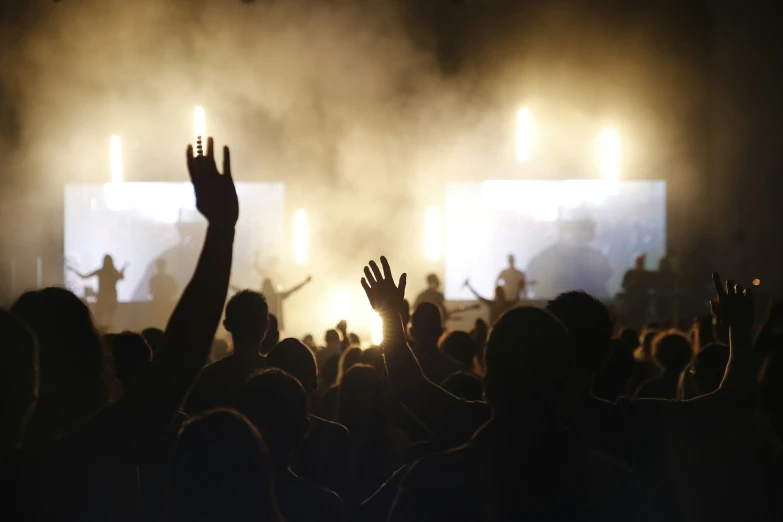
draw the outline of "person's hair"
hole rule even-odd
[[[358,347],[354,346],[346,349],[341,355],[339,361],[336,382],[339,386],[346,371],[354,365],[359,363],[360,361],[362,350]]]
[[[625,328],[620,331],[618,335],[618,339],[624,343],[630,350],[635,350],[639,346],[639,342],[640,338],[639,332],[632,328]]]
[[[260,342],[266,332],[269,320],[268,305],[264,296],[258,292],[250,290],[242,290],[234,295],[226,304],[224,326],[236,341],[256,341]]]
[[[90,311],[84,302],[71,292],[62,288],[51,287],[45,289],[26,292],[13,304],[11,311],[27,323],[37,336],[39,350],[40,386],[40,398],[29,427],[28,439],[40,441],[91,415],[117,395],[118,388],[110,353],[94,325]],[[66,402],[74,416],[70,419],[63,418],[61,408]]]
[[[359,336],[355,333],[354,332],[350,332],[349,334],[348,332],[348,339],[351,345],[361,345],[361,340]]]
[[[583,369],[594,375],[601,370],[608,361],[610,354],[610,343],[614,326],[614,319],[605,305],[599,300],[583,291],[569,291],[559,295],[548,303],[546,308],[563,323],[571,334],[577,350],[577,361]]]
[[[370,433],[379,434],[385,431],[388,426],[388,407],[381,378],[371,365],[357,364],[347,370],[343,376],[338,390],[337,411],[336,418],[339,423],[347,427],[352,434],[356,433],[359,437],[366,438]]]
[[[157,356],[161,350],[163,346],[164,338],[164,331],[158,328],[150,327],[150,328],[143,329],[141,333],[144,338],[151,349],[153,354],[153,358]]]
[[[462,363],[468,368],[472,368],[474,359],[478,354],[478,346],[471,336],[467,332],[461,331],[448,331],[441,336],[438,345],[439,349],[454,359]]]
[[[423,302],[416,307],[411,319],[411,333],[414,339],[418,342],[426,344],[430,343],[435,344],[442,333],[442,324],[443,320],[440,307],[433,303]]]
[[[251,421],[263,435],[272,456],[279,462],[287,462],[292,451],[299,446],[309,427],[307,395],[300,382],[292,375],[279,369],[266,369],[252,375],[242,388],[236,402],[237,409]]]
[[[441,384],[442,388],[457,397],[470,401],[479,401],[483,399],[484,390],[483,381],[474,374],[466,371],[459,371],[445,378]]]
[[[304,344],[300,341],[294,338],[286,338],[279,342],[269,353],[266,360],[268,365],[271,367],[277,368],[289,373],[298,379],[307,393],[311,393],[317,389],[317,380],[318,374],[316,360],[311,350]]]
[[[668,372],[674,372],[678,374],[685,368],[690,361],[693,355],[693,350],[692,345],[686,335],[678,330],[670,329],[659,333],[653,341],[652,350],[653,358]]]
[[[326,331],[324,339],[325,343],[329,344],[338,343],[341,341],[339,332],[335,329],[330,329]]]
[[[125,390],[129,386],[140,370],[141,370],[152,361],[152,351],[143,336],[137,333],[129,331],[124,331],[110,337],[109,345],[113,355],[116,373],[117,378]]]
[[[0,307],[0,387],[0,418],[4,419],[0,429],[6,437],[13,437],[13,440],[3,441],[15,446],[19,444],[26,424],[32,414],[38,392],[38,348],[35,334],[22,320]]]
[[[372,366],[380,374],[382,374],[384,370],[384,362],[380,350],[377,346],[374,346],[362,351],[359,359],[359,363]]]
[[[620,396],[624,395],[626,386],[634,371],[635,366],[634,355],[634,349],[621,339],[614,339],[610,341],[610,350],[611,354],[608,362],[602,370],[596,375],[593,387],[593,394],[597,397],[614,403]]]
[[[440,283],[439,279],[436,274],[432,273],[431,273],[426,276],[426,281],[429,287],[437,287],[441,284]]]
[[[691,372],[692,380],[696,392],[700,395],[711,393],[719,388],[724,376],[730,353],[728,346],[720,343],[710,343],[697,352],[691,363]]]
[[[272,467],[264,441],[257,430],[247,419],[237,412],[225,409],[220,409],[207,412],[188,421],[181,428],[173,456],[169,481],[168,518],[171,522],[264,521],[279,520],[272,485]]]
[[[520,400],[536,402],[542,405],[550,404],[558,399],[564,384],[572,378],[571,369],[575,353],[564,325],[553,315],[545,310],[524,306],[509,310],[495,322],[489,336],[485,353],[485,390],[487,397],[495,412],[514,412]]]

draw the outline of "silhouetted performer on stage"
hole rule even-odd
[[[508,268],[504,269],[498,276],[496,280],[496,286],[502,286],[506,296],[514,296],[516,291],[517,297],[527,297],[527,285],[525,273],[519,270],[515,266],[515,258],[512,254],[508,254]]]
[[[173,303],[177,295],[178,289],[177,283],[171,275],[166,270],[166,263],[164,259],[159,259],[156,264],[157,272],[150,280],[149,289],[150,298],[155,302],[164,303]]]
[[[440,284],[439,279],[436,274],[431,273],[426,276],[427,288],[418,295],[413,306],[414,311],[418,305],[424,302],[429,302],[438,305],[443,312],[444,308],[444,296],[440,289]]]
[[[302,288],[312,280],[309,275],[303,282],[286,291],[278,291],[270,278],[265,278],[262,283],[261,292],[266,298],[270,315],[275,315],[278,320],[278,328],[284,331],[283,306],[283,301]]]
[[[645,269],[646,258],[646,254],[642,254],[636,257],[634,264],[634,268],[628,270],[625,274],[623,279],[622,286],[624,293],[622,301],[624,310],[630,324],[635,327],[639,327],[646,321],[649,304],[649,294],[652,284],[651,273]]]
[[[483,297],[476,292],[474,288],[470,285],[469,280],[466,280],[464,284],[479,300],[489,308],[489,320],[490,326],[506,311],[515,306],[519,303],[519,297],[507,301],[505,292],[502,286],[496,286],[495,291],[494,299],[490,300]],[[520,294],[517,291],[517,296]]]
[[[82,279],[98,276],[98,284],[97,297],[95,309],[95,316],[97,324],[101,327],[110,330],[113,325],[113,321],[117,306],[117,293],[116,286],[118,282],[124,278],[124,273],[128,265],[126,263],[121,270],[117,270],[114,265],[112,256],[107,254],[104,258],[102,267],[88,274],[83,274],[68,266],[67,268]]]

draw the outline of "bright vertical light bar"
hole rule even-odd
[[[441,256],[441,218],[439,210],[433,206],[427,209],[425,217],[425,228],[424,232],[425,244],[425,254],[428,260],[435,262],[439,260]]]
[[[295,212],[294,217],[294,236],[293,240],[294,250],[294,256],[295,260],[298,264],[302,264],[306,263],[308,256],[308,237],[309,233],[308,228],[308,222],[307,213],[301,209]]]
[[[598,143],[598,159],[602,174],[605,179],[609,181],[618,181],[619,177],[621,148],[620,139],[618,133],[612,129],[604,129],[599,136]]]
[[[382,342],[383,338],[383,327],[381,318],[377,312],[373,311],[371,319],[371,340],[374,345],[378,345]]]
[[[197,140],[200,136],[202,139],[202,141],[206,141],[205,113],[203,107],[199,106],[194,109],[194,135]]]
[[[517,120],[517,154],[519,161],[524,162],[529,161],[531,157],[535,128],[535,123],[533,119],[532,114],[528,108],[522,108],[518,111]]]
[[[111,179],[113,183],[119,183],[123,181],[122,149],[120,136],[115,135],[110,138],[110,153],[111,175]]]

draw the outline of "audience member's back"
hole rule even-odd
[[[277,512],[272,483],[273,467],[262,439],[257,430],[241,414],[228,410],[213,410],[189,421],[183,426],[173,457],[169,501],[169,521],[174,522],[203,522],[234,521],[239,522],[278,521],[282,519]]]
[[[663,373],[658,377],[642,385],[637,395],[640,398],[653,398],[674,400],[677,396],[677,391],[680,375],[690,361],[693,353],[690,341],[684,334],[676,330],[669,330],[660,333],[653,342],[652,351],[653,357],[663,369]]]
[[[466,370],[471,370],[474,368],[476,358],[479,354],[478,346],[476,342],[467,332],[461,331],[451,331],[444,334],[439,341],[438,346],[441,351],[453,359],[463,364]]]
[[[529,307],[520,307],[506,312],[493,327],[486,348],[486,394],[493,411],[492,420],[478,431],[466,446],[424,459],[415,465],[403,480],[390,520],[487,520],[633,520],[638,514],[638,499],[633,480],[623,467],[586,450],[572,438],[555,413],[566,396],[572,370],[565,362],[576,356],[565,327],[546,311]]]
[[[287,521],[292,522],[315,520],[333,521],[341,519],[341,501],[335,493],[314,485],[292,473],[290,466],[294,452],[299,448],[309,428],[307,397],[300,383],[291,375],[281,370],[271,369],[256,374],[245,384],[238,398],[237,407],[261,432],[268,446],[275,474],[277,500],[282,514]]]
[[[619,339],[616,339],[611,342],[611,356],[606,366],[600,371],[596,377],[593,388],[593,392],[596,397],[613,402],[625,394],[626,386],[634,371],[634,363],[633,348],[630,348],[627,343]]]
[[[233,354],[205,367],[194,384],[187,401],[185,409],[188,414],[194,414],[218,407],[231,405],[242,385],[253,372],[266,367],[265,358],[260,354],[261,344],[267,330],[268,320],[268,306],[263,296],[256,291],[244,290],[233,296],[226,305],[224,325],[227,331],[231,333],[233,341]]]

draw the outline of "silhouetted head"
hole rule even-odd
[[[360,361],[362,350],[358,347],[354,346],[346,349],[342,354],[339,361],[338,369],[337,384],[340,384],[345,373],[349,369]]]
[[[302,339],[302,343],[304,344],[313,351],[317,350],[317,346],[314,340],[314,338],[312,334],[306,334]]]
[[[652,349],[652,354],[655,360],[664,368],[667,373],[679,374],[687,365],[690,361],[693,355],[693,351],[692,346],[687,336],[678,330],[671,329],[660,333],[654,338]]]
[[[18,447],[21,443],[25,427],[34,410],[38,394],[38,348],[34,333],[22,320],[0,307],[0,419],[0,451]]]
[[[607,307],[596,298],[582,291],[570,291],[561,294],[547,303],[547,309],[565,325],[571,334],[577,351],[577,362],[589,375],[593,376],[599,372],[607,362],[610,355],[610,343],[614,326],[614,320]]]
[[[279,369],[267,369],[253,375],[243,387],[236,402],[237,409],[249,419],[262,434],[272,456],[278,466],[286,466],[292,453],[301,443],[309,428],[308,405],[306,393],[299,381],[293,376]]]
[[[483,381],[474,374],[469,372],[457,372],[447,377],[441,382],[441,387],[445,390],[459,398],[470,401],[479,401],[483,399],[484,391]]]
[[[664,256],[659,260],[659,264],[658,268],[659,272],[669,272],[673,271],[673,266],[671,261],[668,256]]]
[[[85,303],[68,290],[53,287],[24,293],[12,306],[11,312],[24,320],[37,336],[39,351],[40,389],[38,405],[28,427],[27,438],[30,442],[43,440],[89,417],[108,402],[118,388],[109,350],[104,344],[94,325],[91,314]]]
[[[246,350],[258,353],[261,342],[267,330],[269,322],[267,301],[262,294],[249,290],[243,290],[234,295],[226,305],[224,325],[225,329],[231,333],[234,343],[234,351]]]
[[[719,388],[724,376],[730,353],[728,346],[718,343],[712,343],[703,347],[695,356],[692,362],[690,371],[695,390],[698,395],[704,395],[713,392]]]
[[[635,350],[639,345],[639,340],[640,336],[639,332],[631,328],[625,328],[620,331],[619,336],[619,340],[623,342],[630,350]]]
[[[103,261],[103,268],[115,267],[114,266],[113,260],[112,256],[108,254],[104,256]]]
[[[468,368],[472,368],[474,359],[478,354],[478,346],[471,336],[467,332],[461,331],[449,331],[440,338],[438,346],[440,350],[454,359],[462,363]]]
[[[636,257],[634,261],[634,265],[636,269],[643,270],[645,269],[646,261],[646,254],[641,254]]]
[[[544,310],[525,306],[508,310],[493,326],[488,339],[485,355],[485,392],[496,416],[517,417],[520,403],[536,403],[538,407],[551,408],[563,396],[565,385],[574,377],[571,363],[575,355],[565,326],[555,316]]]
[[[159,258],[156,262],[156,267],[157,273],[158,273],[162,274],[166,272],[166,262],[163,258]]]
[[[339,332],[335,329],[330,329],[325,332],[324,340],[327,346],[331,345],[340,344],[341,340]]]
[[[359,363],[372,366],[380,374],[382,374],[384,370],[384,362],[379,347],[373,346],[361,352]]]
[[[513,254],[509,254],[507,259],[508,261],[508,267],[513,269],[515,265],[515,258]]]
[[[277,317],[273,314],[268,314],[268,325],[266,333],[261,345],[261,353],[265,355],[269,353],[279,341],[280,334]]]
[[[176,522],[205,522],[232,521],[241,522],[278,520],[271,484],[272,468],[267,449],[257,429],[244,417],[235,411],[221,409],[208,412],[194,418],[184,424],[179,434],[172,460],[168,504],[169,520]]]
[[[153,354],[153,358],[157,356],[161,350],[163,346],[164,334],[163,330],[156,328],[150,327],[152,328],[147,328],[142,331],[142,335],[151,349]]]
[[[311,350],[301,342],[294,338],[286,338],[279,342],[269,353],[266,360],[269,366],[285,371],[297,378],[308,394],[317,389],[317,367],[315,358]]]
[[[494,300],[498,301],[502,301],[506,300],[505,289],[501,286],[496,286],[495,289],[494,296]]]
[[[361,345],[361,341],[360,337],[356,334],[352,332],[350,332],[349,334],[348,332],[348,337],[350,345],[354,345],[359,346]]]
[[[608,362],[602,370],[596,375],[593,387],[593,394],[597,397],[614,403],[619,397],[625,395],[626,384],[631,377],[635,368],[634,351],[628,344],[620,339],[612,339],[610,342],[610,357]]]
[[[382,431],[386,429],[388,415],[386,399],[381,379],[377,372],[369,365],[357,364],[347,370],[342,378],[338,392],[337,421],[347,427],[351,433],[362,437],[370,432]]]
[[[652,357],[652,348],[654,340],[660,332],[660,330],[653,328],[648,328],[643,331],[642,336],[642,345],[641,345],[643,356],[650,358]]]
[[[435,304],[427,302],[422,302],[416,308],[411,319],[411,335],[416,341],[418,348],[437,347],[437,342],[443,331],[442,324],[442,316],[440,308]]]
[[[112,352],[117,378],[126,391],[129,386],[138,373],[152,361],[152,351],[142,335],[134,332],[125,331],[109,337],[109,346]]]
[[[431,273],[426,276],[426,280],[428,288],[433,290],[437,290],[439,288],[440,284],[439,278],[438,278],[436,274],[432,273]]]

